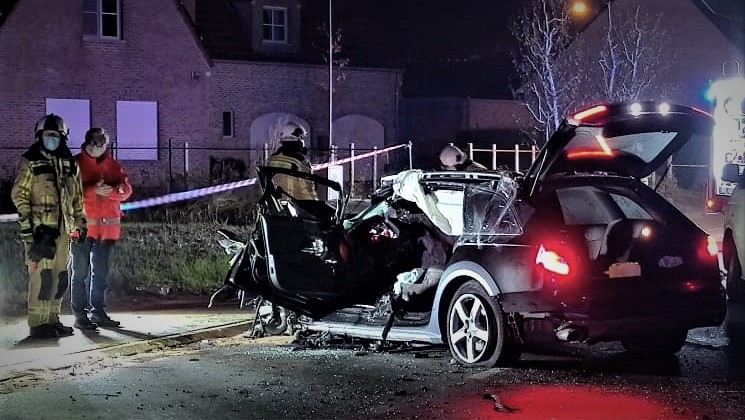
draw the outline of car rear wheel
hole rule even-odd
[[[627,352],[649,357],[670,355],[676,353],[682,348],[685,343],[687,335],[687,329],[682,331],[662,332],[629,337],[621,340],[621,344]]]
[[[727,267],[726,286],[728,298],[734,302],[740,302],[745,300],[745,282],[742,278],[742,268],[739,261],[737,251],[733,249]]]
[[[461,286],[454,295],[449,306],[447,318],[447,340],[451,353],[456,361],[464,365],[479,366],[488,366],[503,365],[515,362],[520,356],[520,349],[505,319],[505,315],[496,301],[490,297],[478,282],[471,280]]]

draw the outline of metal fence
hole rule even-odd
[[[187,141],[178,146],[169,141],[167,148],[157,148],[158,161],[123,161],[130,175],[139,170],[132,179],[138,193],[133,199],[138,200],[172,193],[222,185],[251,178],[257,166],[264,164],[273,152],[273,148],[267,143],[258,148],[222,148],[192,147]],[[376,189],[382,176],[396,173],[402,170],[414,167],[413,144],[409,142],[383,148],[358,148],[353,141],[348,147],[333,147],[325,149],[310,149],[308,153],[309,160],[316,173],[337,180],[353,198],[363,198]],[[470,142],[467,148],[468,157],[494,170],[502,168],[524,172],[535,159],[538,151],[535,146],[527,148],[515,144],[513,148],[499,148],[495,143],[489,148],[477,148]],[[27,148],[0,148],[0,215],[15,212],[9,197],[17,159]],[[667,179],[674,179],[683,188],[696,190],[707,187],[709,165],[676,163],[668,162]],[[159,171],[161,177],[155,176],[151,178],[164,184],[153,188],[147,188],[137,184],[145,171]],[[655,186],[659,176],[666,171],[662,168],[643,181],[651,186]],[[122,148],[113,147],[112,152],[115,156]],[[224,191],[215,187],[215,192]]]
[[[468,152],[469,158],[482,164],[485,164],[483,159],[476,159],[475,154],[479,152],[479,155],[490,154],[489,165],[484,165],[495,171],[500,167],[505,167],[513,170],[517,172],[522,172],[528,169],[535,159],[538,150],[535,145],[525,149],[521,148],[520,144],[515,144],[512,149],[499,149],[497,144],[492,144],[492,147],[487,149],[474,147],[473,143],[468,143]],[[526,161],[521,158],[527,154],[530,159]],[[507,163],[512,160],[512,167]],[[503,159],[506,155],[507,160]],[[527,162],[526,166],[523,162]]]

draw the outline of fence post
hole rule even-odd
[[[519,155],[520,153],[520,149],[519,144],[515,144],[514,146],[515,150],[515,172],[520,172],[520,166],[519,168],[520,163],[520,159]]]
[[[409,169],[413,169],[413,165],[412,148],[413,146],[411,141],[408,142],[409,158]]]
[[[378,168],[378,157],[377,153],[373,154],[373,178],[372,183],[373,191],[377,190]],[[377,147],[378,146],[374,146],[372,151],[377,152]]]
[[[531,164],[535,161],[536,157],[536,155],[537,149],[535,145],[531,145]]]
[[[351,198],[354,194],[355,172],[355,159],[354,161],[355,153],[355,143],[350,141],[350,158],[352,159],[350,162],[350,178],[349,176],[350,181],[349,192]]]
[[[188,178],[189,166],[189,144],[188,142],[184,142],[184,178],[186,179]]]
[[[264,142],[266,143],[263,143],[263,159],[262,164],[265,165],[268,161],[270,156],[270,152],[268,143]]]
[[[468,152],[469,158],[472,162],[474,158],[474,149],[473,144],[474,143],[470,142],[468,144]]]
[[[173,152],[172,144],[172,140],[170,137],[168,140],[168,164],[169,186],[169,194],[172,190],[174,185],[172,160]]]
[[[494,142],[492,145],[492,170],[496,170],[497,168],[497,146]]]

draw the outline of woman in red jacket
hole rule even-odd
[[[76,319],[74,326],[79,329],[94,330],[97,326],[118,328],[120,323],[111,319],[106,312],[105,298],[111,253],[115,243],[121,238],[120,203],[130,197],[132,190],[126,173],[117,160],[112,157],[108,150],[109,138],[104,129],[99,127],[93,127],[86,133],[82,151],[76,157],[80,171],[83,188],[84,204],[88,227],[87,235],[71,243],[71,307]],[[90,290],[86,286],[86,278],[90,283]],[[90,319],[87,311],[90,307]]]

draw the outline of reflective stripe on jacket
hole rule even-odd
[[[280,187],[288,194],[292,197],[298,200],[319,200],[315,191],[315,185],[312,181],[282,174],[277,174],[272,179],[272,183],[276,186]],[[284,168],[296,170],[307,173],[311,173],[311,166],[307,161],[298,159],[282,154],[273,154],[267,162],[267,166]]]
[[[85,221],[81,190],[81,181],[78,167],[72,157],[64,157],[54,156],[42,150],[40,144],[36,143],[20,158],[17,170],[17,174],[11,192],[11,198],[17,209],[21,231],[21,238],[26,242],[30,242],[34,227],[42,225],[48,226],[59,230],[61,234],[69,233],[78,227],[85,226]]]
[[[128,181],[128,176],[121,166],[107,151],[100,158],[93,158],[84,151],[76,155],[81,175],[86,215],[88,219],[88,237],[100,240],[117,240],[121,238],[120,216],[121,217],[120,203],[130,197],[132,189]],[[101,181],[106,185],[112,186],[113,190],[108,197],[97,195],[95,191],[96,187]]]

